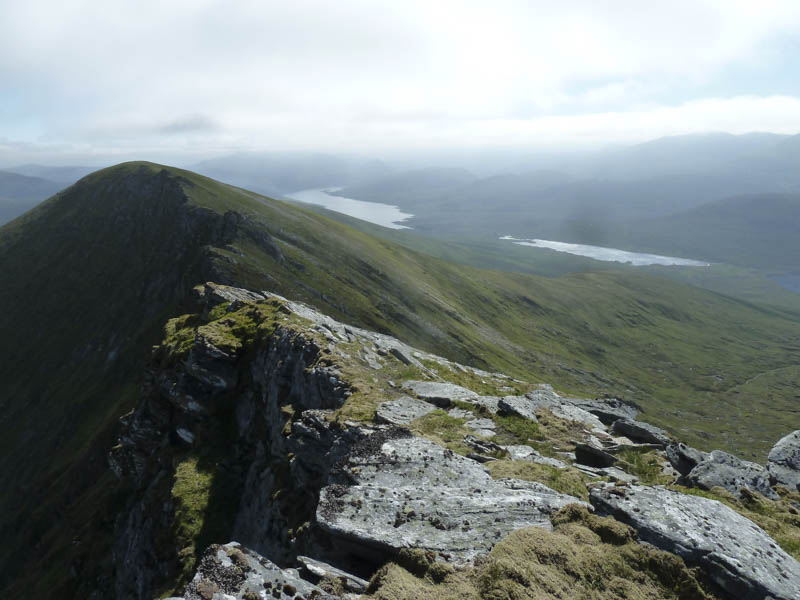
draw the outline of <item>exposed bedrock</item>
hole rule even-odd
[[[690,564],[699,566],[732,598],[744,600],[800,600],[800,564],[780,548],[768,534],[752,522],[716,500],[686,495],[659,487],[598,485],[590,491],[590,502],[599,513],[613,516],[637,530],[641,539],[663,550],[677,554]]]

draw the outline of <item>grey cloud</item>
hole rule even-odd
[[[169,121],[154,128],[154,132],[168,135],[173,134],[179,134],[202,133],[213,132],[219,130],[219,125],[216,121],[205,115],[192,115]]]

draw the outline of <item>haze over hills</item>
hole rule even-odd
[[[5,223],[28,210],[63,187],[60,183],[36,177],[27,176],[12,172],[0,171],[0,224]]]
[[[311,188],[346,185],[386,174],[391,169],[378,160],[370,160],[319,153],[297,153],[242,153],[203,161],[189,166],[192,170],[224,182],[265,194],[279,197],[289,192]]]
[[[630,272],[577,274],[554,278],[480,270],[439,260],[360,232],[309,211],[180,170],[147,163],[128,163],[92,174],[0,230],[0,325],[5,337],[0,362],[5,399],[0,427],[2,484],[29,499],[21,506],[15,493],[4,497],[0,512],[4,544],[0,562],[5,584],[38,590],[37,597],[70,593],[109,567],[108,545],[112,518],[110,473],[103,458],[117,430],[117,418],[134,405],[147,349],[158,340],[166,318],[185,312],[194,286],[209,280],[272,291],[306,302],[353,324],[396,335],[418,346],[479,367],[550,381],[565,390],[587,393],[607,392],[635,399],[653,420],[701,447],[712,444],[760,457],[787,428],[799,427],[793,407],[800,360],[800,325],[795,315],[742,302],[690,286]],[[67,573],[76,560],[87,569],[77,583]],[[774,386],[767,400],[762,393],[767,380]],[[88,541],[77,549],[70,546],[76,537]],[[45,550],[35,544],[37,539],[47,540]]]

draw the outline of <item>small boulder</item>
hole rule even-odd
[[[507,396],[500,399],[498,403],[498,413],[502,415],[512,415],[521,417],[532,421],[537,422],[536,410],[538,406],[527,397],[523,396]]]
[[[768,455],[767,466],[771,483],[775,485],[781,485],[793,491],[800,490],[800,429],[787,435],[777,442]]]
[[[730,454],[719,450],[714,450],[707,457],[693,468],[685,478],[686,482],[692,486],[707,490],[717,487],[721,487],[738,496],[744,488],[757,492],[771,499],[777,499],[778,495],[770,486],[766,469],[762,466],[752,462],[742,460]]]
[[[403,388],[409,390],[421,399],[434,404],[442,408],[448,408],[456,401],[471,402],[478,398],[478,394],[466,388],[451,383],[411,380],[403,383]]]

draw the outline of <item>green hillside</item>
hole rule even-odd
[[[800,194],[759,194],[733,197],[709,203],[695,209],[667,217],[639,222],[620,232],[622,239],[637,246],[663,252],[678,249],[685,255],[716,262],[723,262],[775,272],[797,272],[800,268]]]
[[[207,280],[272,291],[313,305],[343,321],[392,334],[416,346],[475,366],[553,383],[558,389],[586,394],[619,394],[644,406],[649,421],[663,425],[685,441],[701,447],[715,446],[760,459],[779,437],[800,426],[794,382],[800,360],[800,322],[786,313],[644,274],[621,272],[576,273],[553,278],[478,269],[447,262],[356,230],[311,211],[219,183],[192,173],[148,163],[126,163],[88,176],[0,230],[0,330],[5,334],[1,351],[0,482],[10,491],[0,499],[0,532],[6,541],[0,555],[0,590],[13,580],[31,582],[55,598],[76,595],[70,568],[80,571],[82,586],[110,563],[85,559],[104,555],[103,531],[111,531],[114,481],[104,459],[115,437],[118,417],[134,405],[149,347],[160,339],[166,318],[190,311],[191,287]]]

